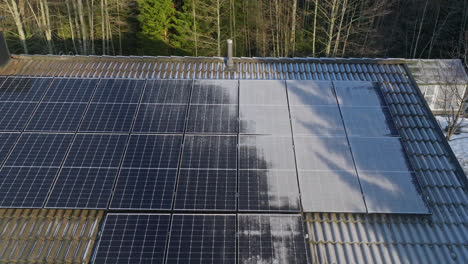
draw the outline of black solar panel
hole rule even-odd
[[[137,104],[96,104],[92,103],[89,107],[85,116],[82,124],[80,127],[80,132],[129,132],[131,128],[132,124],[137,108]]]
[[[64,158],[67,150],[74,136],[70,134],[41,134],[23,133],[18,141],[11,154],[7,160],[4,166],[35,166],[46,167],[59,166]]]
[[[133,132],[140,133],[183,133],[184,129],[187,112],[187,105],[179,105],[157,104],[141,104],[138,113]]]
[[[43,98],[43,102],[63,102],[84,103],[88,103],[93,94],[94,90],[99,82],[99,79],[88,79],[66,78],[55,78],[50,87]]]
[[[191,105],[189,114],[187,130],[188,133],[229,133],[233,134],[237,133],[238,127],[238,109],[237,105]]]
[[[389,111],[387,107],[346,107],[342,106],[341,110],[343,114],[343,119],[345,123],[347,132],[349,136],[369,137],[392,136],[398,136],[398,132]],[[355,121],[359,120],[359,122]]]
[[[39,106],[28,125],[26,128],[26,131],[38,131],[61,132],[75,132],[78,128],[81,119],[86,109],[86,104],[82,103],[81,104],[73,103],[74,104],[66,103],[48,103],[42,102]]]
[[[166,260],[168,264],[181,263],[179,264],[194,263],[219,263],[232,264],[236,263],[236,215],[188,215],[174,214],[173,217]]]
[[[290,106],[307,105],[336,105],[337,102],[331,81],[322,81],[290,80],[286,81],[289,102]]]
[[[3,84],[0,88],[0,101],[7,102],[5,101],[26,102],[38,102],[44,94],[49,86],[53,78],[35,78],[13,77],[9,77]]]
[[[339,81],[333,83],[335,88],[339,104],[343,106],[385,106],[386,104],[379,86],[378,83],[368,82],[359,82]]]
[[[138,103],[139,99],[144,87],[145,81],[143,80],[114,79],[113,79],[102,79],[97,87],[95,94],[92,100],[93,103]]]
[[[195,80],[194,83],[192,93],[191,104],[238,104],[238,80]]]
[[[296,171],[290,170],[239,170],[239,210],[246,211],[300,211],[300,206],[298,185]]]
[[[108,214],[103,227],[101,238],[96,248],[94,263],[107,263],[111,264],[118,263],[164,263],[164,255],[166,247],[170,223],[170,214]]]
[[[24,129],[37,104],[38,103],[16,102],[0,102],[0,131],[20,131]]]
[[[177,191],[175,205],[175,209],[190,210],[236,210],[237,172],[236,170],[188,170],[182,169],[179,174]]]
[[[128,135],[110,135],[88,134],[78,134],[73,143],[67,158],[64,164],[64,167],[93,167],[100,168],[109,167],[118,168],[122,157],[127,139]]]
[[[237,136],[197,136],[187,135],[185,138],[181,168],[189,168],[194,169],[198,168],[213,169],[237,169]]]
[[[142,103],[153,104],[188,104],[191,90],[192,88],[192,80],[148,80],[146,86],[144,94],[142,99]]]
[[[297,106],[291,106],[290,109],[294,135],[305,135],[328,136],[346,136],[340,112],[338,106],[336,105],[317,106],[313,105]]]
[[[249,134],[264,134],[291,135],[291,127],[288,106],[260,106],[240,105],[240,133]]]
[[[284,81],[275,81],[267,80],[269,81],[257,80],[239,80],[239,86],[240,100],[239,101],[240,105],[266,105],[287,106],[286,87]]]
[[[12,208],[33,207],[37,208],[43,206],[49,190],[50,189],[59,169],[56,167],[3,167],[0,172],[0,207],[14,207]]]
[[[17,140],[20,135],[19,133],[0,133],[0,166],[4,162]]]
[[[134,168],[130,169],[121,169],[117,184],[115,189],[110,207],[114,209],[156,209],[167,210],[171,209],[177,174],[177,169],[143,169]]]
[[[178,135],[132,135],[128,146],[123,164],[123,168],[178,168],[178,164],[181,148],[182,136]]]
[[[286,169],[295,170],[295,165],[294,156],[291,137],[261,136],[240,136],[240,160],[239,169]]]
[[[296,215],[239,215],[238,219],[239,231],[239,263],[286,263],[305,264],[309,263],[302,220],[300,216]]]
[[[98,168],[63,168],[60,173],[45,207],[52,208],[99,208],[104,209],[106,208],[111,194],[114,181],[117,176],[118,169]]]

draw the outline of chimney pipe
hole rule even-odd
[[[233,41],[230,39],[228,39],[227,42],[227,69],[229,70],[233,70],[234,66],[232,57],[233,51],[232,52]]]
[[[3,28],[0,27],[0,67],[6,65],[8,62],[10,58],[10,55],[6,41],[3,34]],[[0,21],[4,19],[0,16]]]

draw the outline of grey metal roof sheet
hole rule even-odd
[[[0,75],[61,76],[89,77],[195,79],[277,79],[374,81],[380,82],[412,163],[416,169],[417,178],[433,215],[426,216],[406,215],[311,213],[305,214],[314,263],[466,263],[468,259],[468,233],[467,188],[466,177],[446,141],[419,90],[410,75],[404,59],[325,59],[303,58],[234,58],[235,71],[226,71],[224,58],[163,57],[34,56],[14,56],[8,66],[0,69]]]

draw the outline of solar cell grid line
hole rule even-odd
[[[87,103],[53,103],[41,102],[38,107],[25,130],[26,131],[34,131],[57,132],[74,132],[77,130],[83,115],[84,115],[86,109]]]
[[[130,132],[131,127],[137,111],[138,104],[105,103],[91,103],[88,108],[81,125],[79,129],[80,132]]]
[[[142,100],[142,104],[188,104],[192,87],[193,80],[148,80]]]
[[[144,104],[142,103],[139,108],[136,119],[135,126],[132,133],[167,133],[171,134],[178,133],[184,133],[185,124],[188,106],[188,104]]]
[[[94,95],[90,103],[132,103],[137,104],[139,101],[145,85],[145,80],[114,79],[107,79],[101,79],[101,80],[97,87]]]
[[[185,263],[217,263],[232,264],[236,263],[236,214],[199,215],[181,214],[173,214],[167,253],[166,256],[166,264]]]
[[[51,193],[48,199],[45,208],[73,208],[96,209],[106,209],[110,198],[114,181],[117,175],[118,169],[98,168],[62,168],[53,187],[51,189]]]
[[[43,102],[79,103],[88,103],[90,100],[99,82],[99,79],[89,78],[84,79],[82,78],[71,78],[55,77],[50,87],[46,93],[44,97]]]
[[[96,263],[164,263],[164,255],[166,250],[169,233],[170,223],[170,214],[118,214],[112,213],[107,215],[103,226],[102,233],[91,262]]]
[[[32,102],[2,102],[0,105],[0,113],[3,113],[0,117],[0,131],[22,131],[26,125],[28,121],[34,112],[37,104],[36,102],[30,103]]]
[[[9,76],[0,88],[0,101],[5,102],[39,102],[45,93],[52,81],[52,78],[48,77],[27,77]]]
[[[0,169],[6,160],[8,156],[8,155],[13,148],[16,142],[20,135],[20,133],[0,133]]]
[[[197,104],[199,105],[192,104],[189,111],[188,120],[187,133],[203,133],[226,134],[237,134],[238,126],[238,105],[205,105]]]
[[[183,148],[181,168],[192,169],[237,169],[237,136],[219,135],[213,135],[207,136],[203,135],[186,135]]]
[[[305,264],[309,263],[309,255],[305,239],[305,233],[301,217],[300,215],[285,215],[263,214],[259,215],[255,214],[243,214],[238,216],[238,224],[239,240],[238,244],[239,250],[239,263],[288,263]]]
[[[216,80],[194,80],[192,92],[191,100],[190,104],[233,104],[238,105],[238,90],[239,88],[237,80]]]

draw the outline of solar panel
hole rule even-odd
[[[58,167],[3,167],[0,172],[0,207],[20,208],[29,207],[39,208],[43,206],[49,190],[59,169]]]
[[[287,106],[254,106],[240,105],[240,133],[251,134],[266,134],[287,135],[291,135],[291,127],[288,108]]]
[[[20,135],[19,133],[0,133],[0,166],[4,162],[12,148],[13,148],[16,141]]]
[[[173,217],[167,255],[167,262],[172,264],[177,263],[219,263],[232,264],[236,263],[236,215],[202,215],[174,214]]]
[[[2,113],[0,116],[0,130],[5,131],[20,131],[24,129],[37,104],[38,103],[14,102],[2,102],[0,105],[0,113]]]
[[[96,104],[92,103],[89,107],[85,116],[82,124],[80,127],[80,132],[129,132],[131,128],[133,119],[135,115],[137,107],[137,104]]]
[[[358,178],[355,171],[299,171],[299,180],[302,192],[301,195],[303,210],[307,212],[328,212],[367,213],[365,205]]]
[[[294,140],[298,170],[346,170],[350,171],[355,169],[354,166],[349,146],[346,137],[327,137],[309,136],[307,137],[295,137]]]
[[[47,202],[46,207],[51,208],[97,208],[106,209],[111,194],[114,181],[117,175],[118,169],[96,168],[63,168],[60,173]]]
[[[381,91],[380,90],[378,83],[368,82],[361,82],[355,81],[351,82],[347,81],[338,81],[333,82],[336,92],[339,104],[343,106],[385,106],[386,104]]]
[[[260,136],[240,136],[240,169],[288,169],[295,170],[295,166],[294,155],[292,147],[292,141],[291,137]]]
[[[362,171],[411,171],[409,161],[405,154],[403,144],[399,138],[370,138],[350,137],[350,143],[352,148],[357,170]]]
[[[172,208],[172,202],[177,176],[177,169],[146,169],[132,168],[130,169],[121,169],[110,207],[113,209],[147,209],[156,210],[154,209],[168,210]]]
[[[4,166],[38,166],[42,167],[55,166],[59,166],[64,158],[67,150],[74,136],[70,134],[39,134],[23,133],[18,141],[11,154],[7,160]]]
[[[237,172],[236,170],[188,170],[182,169],[179,174],[177,191],[175,203],[175,209],[190,210],[236,210]]]
[[[240,99],[239,101],[240,105],[268,105],[287,106],[286,87],[284,81],[246,80],[240,80],[239,83],[240,95]]]
[[[237,169],[237,136],[199,136],[187,135],[185,139],[183,151],[181,168],[190,168],[194,169],[198,168],[211,169]]]
[[[309,105],[305,106],[291,106],[290,110],[291,114],[291,118],[294,135],[305,135],[328,136],[345,136],[345,132],[340,112],[338,106],[334,105],[320,106]]]
[[[142,103],[155,104],[188,104],[193,81],[191,80],[148,80],[146,86],[144,94],[142,99]]]
[[[5,101],[28,102],[38,102],[46,91],[52,81],[52,78],[36,78],[14,77],[9,77],[3,84],[0,88],[0,101],[7,102]]]
[[[369,137],[390,136],[398,136],[398,132],[389,111],[387,107],[347,107],[343,106],[341,108],[347,132],[349,136]]]
[[[83,103],[79,104],[75,103],[71,104],[67,103],[40,103],[38,108],[32,117],[31,120],[26,128],[26,131],[39,131],[62,132],[75,132],[78,128],[81,119],[86,109],[86,104]]]
[[[238,80],[195,80],[194,83],[192,93],[191,104],[238,104]]]
[[[102,79],[97,87],[95,94],[92,100],[93,103],[138,103],[139,99],[144,87],[145,81],[143,80],[114,79],[113,79]]]
[[[237,133],[238,129],[238,109],[237,105],[191,105],[189,114],[187,130],[188,133],[229,133],[233,134]]]
[[[332,82],[328,81],[324,81],[288,80],[286,82],[288,94],[289,104],[290,106],[307,105],[336,105],[337,103],[334,91],[333,90]]]
[[[414,173],[406,172],[367,172],[360,171],[359,176],[360,180],[365,197],[367,207],[369,213],[381,213],[422,214],[427,214],[431,212],[427,208],[422,199],[422,194],[420,189],[415,186],[418,186]]]
[[[181,148],[182,136],[178,135],[132,135],[130,139],[122,166],[126,168],[178,168],[178,165]]]
[[[64,164],[64,167],[97,167],[95,168],[111,167],[115,168],[119,167],[120,162],[127,140],[127,135],[118,135],[82,134],[77,134]]]
[[[84,103],[88,103],[93,94],[94,90],[99,82],[99,79],[58,78],[54,78],[54,80],[47,91],[42,101],[45,102],[63,102]]]
[[[141,104],[139,108],[133,132],[152,133],[183,133],[184,129],[187,112],[187,105],[147,104]]]
[[[170,214],[108,214],[103,227],[101,238],[96,248],[94,259],[93,263],[163,263],[170,223]]]
[[[244,211],[300,211],[300,206],[298,185],[296,171],[290,170],[239,170],[239,210]]]
[[[300,215],[238,215],[239,235],[239,263],[286,263],[305,264],[309,263],[305,239],[305,234],[302,221]]]

